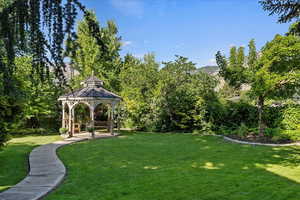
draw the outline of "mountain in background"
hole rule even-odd
[[[210,74],[215,74],[219,71],[219,67],[217,66],[203,66],[205,67],[200,67],[198,70],[202,72],[204,72]]]

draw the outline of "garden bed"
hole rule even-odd
[[[293,141],[289,139],[274,140],[273,137],[268,136],[264,136],[252,135],[253,134],[246,136],[241,136],[232,134],[230,135],[226,135],[226,137],[230,137],[229,138],[241,141],[255,143],[272,144],[291,144],[297,142],[299,141]]]

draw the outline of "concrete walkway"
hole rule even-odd
[[[29,158],[30,171],[28,175],[20,182],[16,185],[5,191],[0,194],[0,200],[37,200],[41,198],[47,194],[60,184],[64,177],[66,173],[66,168],[57,156],[56,151],[59,147],[76,142],[91,139],[90,134],[79,134],[74,137],[65,139],[64,140],[40,146],[36,148],[30,153]],[[104,138],[115,137],[107,134],[96,135],[95,139],[96,138]]]

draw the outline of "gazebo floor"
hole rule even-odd
[[[92,137],[91,133],[86,131],[83,131],[79,133],[74,133],[72,138],[92,138]],[[95,138],[99,137],[112,136],[109,132],[105,131],[95,131]],[[64,138],[69,138],[69,134],[62,134],[64,135],[60,135]],[[115,133],[114,133],[115,136],[119,134]]]

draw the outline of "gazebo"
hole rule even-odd
[[[115,133],[113,132],[114,126],[114,113],[116,105],[121,101],[121,97],[103,88],[103,81],[99,80],[96,76],[92,75],[87,79],[83,82],[82,81],[83,88],[79,89],[67,94],[60,96],[58,100],[62,102],[62,127],[68,129],[69,136],[72,137],[74,133],[75,113],[75,106],[82,103],[88,106],[90,113],[90,127],[93,128],[92,134],[93,138],[95,135],[94,131],[95,123],[95,109],[99,104],[103,104],[109,106],[108,123],[109,121],[109,130],[112,135]],[[68,116],[66,110],[64,109],[68,108]]]

